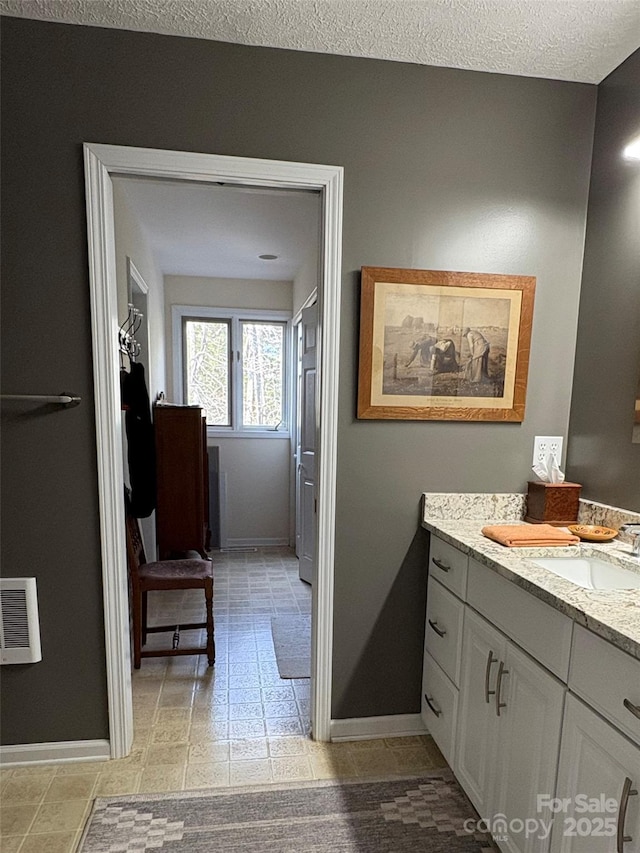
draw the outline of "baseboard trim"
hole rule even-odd
[[[287,536],[280,538],[228,538],[224,550],[236,548],[255,547],[280,547],[289,545],[289,540]]]
[[[362,718],[336,719],[331,720],[331,741],[340,741],[423,735],[428,734],[428,730],[420,714],[405,714]]]
[[[84,741],[51,742],[28,744],[4,745],[0,746],[0,763],[3,767],[36,764],[96,761],[108,760],[111,756],[110,744],[108,740],[86,740]]]

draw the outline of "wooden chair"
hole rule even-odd
[[[213,666],[215,659],[213,608],[213,574],[211,561],[198,559],[165,560],[147,563],[137,518],[130,513],[127,501],[126,524],[127,554],[132,593],[132,607],[134,668],[140,669],[142,657],[207,654],[209,666]],[[152,626],[147,626],[147,593],[154,590],[181,590],[201,588],[204,592],[206,607],[206,622]],[[207,641],[205,647],[179,648],[179,630],[201,629],[206,627]],[[173,632],[172,649],[143,650],[148,633]]]

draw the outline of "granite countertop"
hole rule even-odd
[[[574,546],[543,548],[507,548],[482,535],[481,528],[488,524],[518,523],[521,519],[518,500],[521,496],[506,495],[502,496],[464,495],[459,505],[452,504],[450,495],[444,505],[435,503],[432,499],[437,496],[428,494],[424,496],[422,526],[512,582],[640,660],[640,590],[620,590],[598,591],[582,588],[532,563],[533,558],[571,556],[600,557],[636,572],[640,575],[640,560],[632,556],[629,544],[617,540],[607,543],[583,543]]]

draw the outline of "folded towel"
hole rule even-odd
[[[481,532],[487,537],[496,541],[508,547],[534,547],[565,546],[580,543],[579,537],[548,524],[524,524],[522,525],[492,525],[483,527]]]

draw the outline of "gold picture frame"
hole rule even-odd
[[[535,287],[535,277],[476,273],[372,267],[361,267],[361,312],[357,417],[364,419],[444,420],[522,422],[524,416]]]

